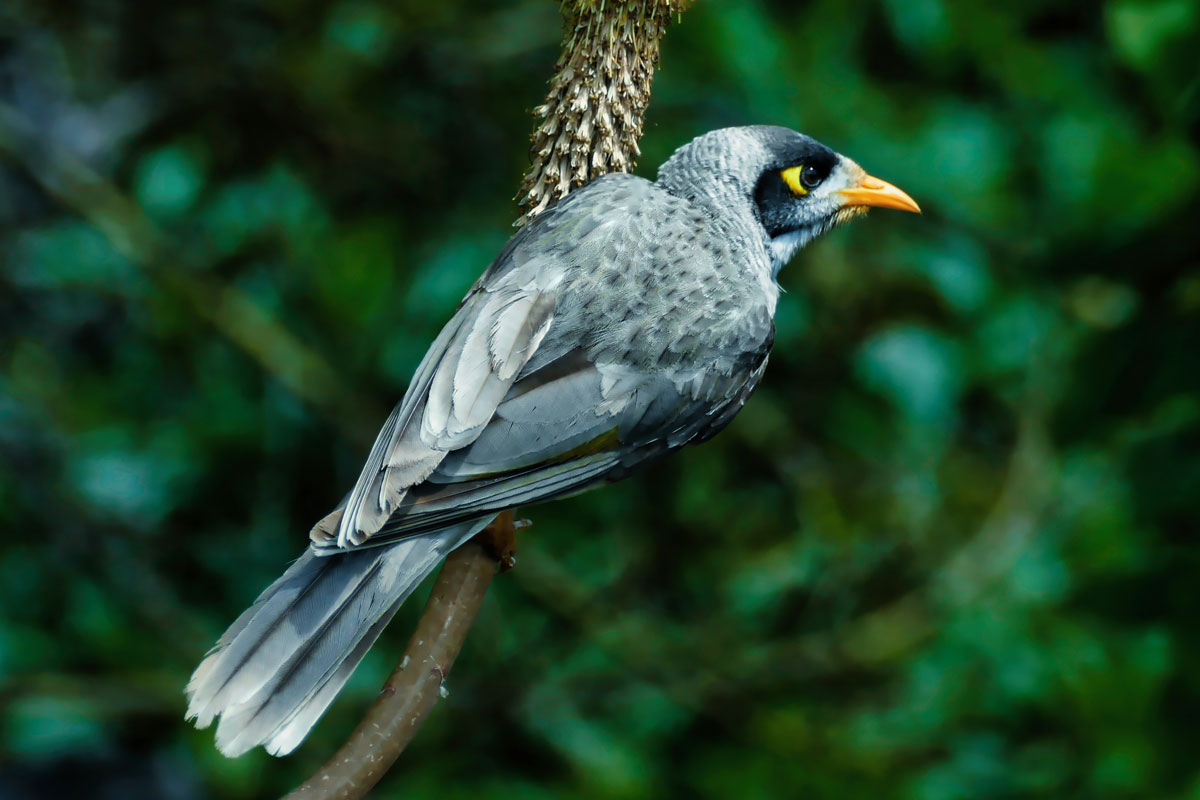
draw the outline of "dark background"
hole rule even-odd
[[[536,524],[521,536],[518,569],[497,580],[433,717],[377,793],[378,798],[1117,798],[1200,798],[1200,353],[1200,78],[1200,7],[1193,1],[820,0],[808,3],[701,0],[667,34],[643,143],[642,175],[694,135],[725,124],[772,123],[801,128],[913,194],[925,216],[878,212],[807,249],[783,275],[777,341],[764,385],[726,433],[617,487],[522,512]],[[5,0],[0,18],[0,797],[267,798],[300,782],[341,742],[396,660],[421,604],[410,603],[297,754],[226,759],[183,720],[185,679],[218,634],[303,547],[309,526],[351,485],[374,432],[460,296],[510,235],[532,119],[559,48],[558,4],[544,0],[174,0]]]

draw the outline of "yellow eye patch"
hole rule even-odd
[[[799,165],[785,169],[780,172],[781,177],[796,196],[803,196],[808,194],[809,190],[802,185],[801,178],[801,174],[804,169],[804,165]]]

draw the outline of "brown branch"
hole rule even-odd
[[[378,782],[410,742],[441,695],[443,685],[479,609],[494,574],[513,565],[513,511],[506,511],[471,541],[452,552],[445,561],[432,592],[401,661],[345,744],[307,781],[285,797],[289,800],[350,800],[363,797]]]

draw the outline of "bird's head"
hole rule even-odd
[[[871,176],[855,162],[811,138],[789,129],[769,125],[721,129],[704,135],[680,149],[660,170],[660,182],[673,183],[675,174],[686,175],[694,187],[707,185],[714,195],[725,195],[722,202],[748,201],[768,240],[773,270],[776,274],[803,245],[840,224],[863,214],[872,206],[921,213],[917,204],[909,195],[886,181]]]
[[[757,215],[769,238],[773,265],[776,272],[805,244],[841,223],[862,215],[871,207],[889,208],[920,213],[919,206],[910,196],[890,183],[871,176],[856,163],[811,138],[787,129],[775,128],[761,132],[767,161],[756,182],[753,198]]]

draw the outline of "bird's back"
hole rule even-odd
[[[525,371],[533,372],[571,348],[583,347],[593,361],[650,370],[704,369],[759,353],[772,334],[778,286],[770,276],[769,258],[762,240],[733,219],[716,219],[701,207],[639,177],[616,173],[600,179],[562,201],[514,252],[514,260],[534,260],[563,273],[554,324]]]

